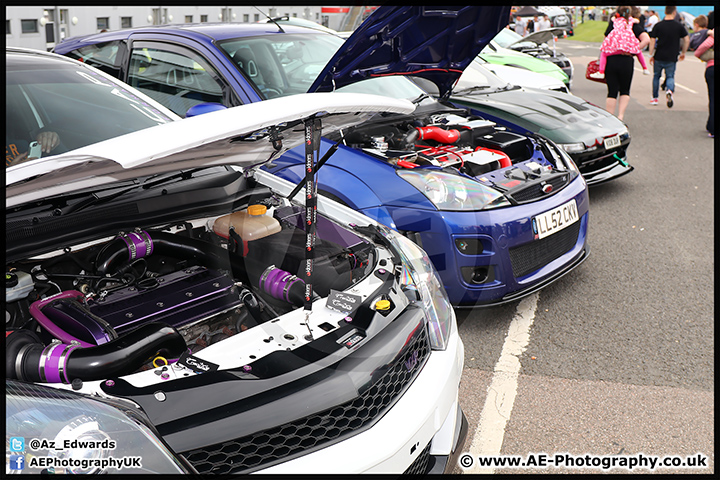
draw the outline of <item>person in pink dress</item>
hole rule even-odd
[[[631,8],[628,6],[619,6],[617,12],[613,20],[613,30],[606,36],[601,45],[600,52],[599,71],[589,75],[594,78],[604,78],[605,69],[608,55],[636,55],[643,69],[643,74],[649,75],[649,71],[639,45],[639,40],[633,32],[632,27],[634,23],[639,23],[638,19],[631,16]]]

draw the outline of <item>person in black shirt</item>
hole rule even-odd
[[[657,105],[661,74],[665,70],[666,90],[666,98],[668,109],[674,105],[673,93],[675,89],[674,78],[677,62],[684,60],[689,43],[688,33],[684,26],[675,20],[677,13],[676,6],[667,6],[665,10],[665,18],[656,24],[650,34],[651,39],[649,52],[650,62],[654,67],[651,105]]]

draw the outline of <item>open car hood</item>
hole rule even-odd
[[[455,7],[425,6],[381,6],[357,28],[328,63],[310,88],[310,92],[330,91],[352,83],[372,77],[392,75],[410,75],[422,77],[437,84],[441,98],[448,92],[466,67],[508,22],[510,6],[490,5]]]
[[[218,111],[149,128],[87,146],[64,154],[47,157],[15,165],[6,169],[6,208],[60,194],[119,181],[189,168],[220,165],[237,165],[245,168],[261,164],[305,142],[303,120],[316,116],[322,119],[323,134],[357,125],[378,112],[399,113],[411,113],[415,107],[410,101],[366,94],[346,93],[312,93],[279,98]],[[282,146],[278,149],[274,148],[270,133],[275,126],[282,140]]]
[[[564,32],[566,29],[559,27],[555,27],[549,29],[541,30],[528,35],[524,37],[509,45],[505,48],[512,48],[512,46],[527,42],[531,42],[535,43],[539,45],[552,41],[553,37],[562,37]]]

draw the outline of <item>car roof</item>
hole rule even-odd
[[[61,62],[76,65],[78,61],[55,53],[21,47],[16,47],[6,46],[6,65],[10,65],[19,62],[23,62],[23,58],[31,58],[36,62]]]
[[[171,24],[165,25],[131,28],[73,37],[64,40],[55,47],[54,51],[63,54],[89,44],[95,44],[105,41],[125,40],[134,34],[142,33],[165,34],[172,34],[196,39],[200,41],[219,41],[227,39],[248,36],[265,35],[275,33],[282,33],[275,24],[271,23],[192,23],[176,25]],[[289,24],[283,24],[281,28],[286,33],[312,33],[317,34],[320,30]]]
[[[435,83],[442,96],[449,92],[465,68],[480,51],[507,23],[510,6],[473,5],[460,7],[430,6],[381,6],[355,30],[325,66],[308,91],[331,91],[367,78],[390,75],[411,75],[424,78]],[[169,25],[137,28],[91,35],[78,39],[67,39],[54,49],[59,53],[67,53],[88,44],[127,38],[134,33],[167,33],[197,38],[200,42],[277,33],[312,33],[316,35],[334,35],[314,29],[288,24],[281,26],[271,23],[201,23],[197,24]]]

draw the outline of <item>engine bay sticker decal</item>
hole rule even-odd
[[[362,302],[362,297],[355,295],[331,289],[330,293],[327,298],[326,308],[345,314],[346,316],[350,316],[355,312]]]
[[[213,363],[206,360],[203,360],[190,354],[187,351],[180,356],[177,363],[190,369],[197,373],[204,373],[218,370],[219,365]]]

